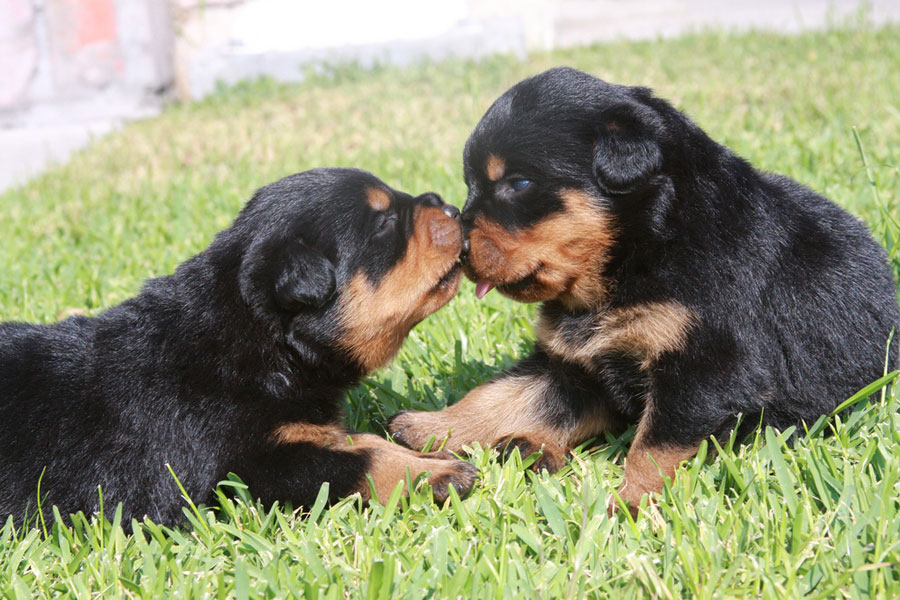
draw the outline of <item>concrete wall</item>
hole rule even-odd
[[[516,16],[508,14],[510,10],[521,11],[538,4],[546,4],[550,0],[525,0],[521,2],[485,2],[470,0],[443,0],[436,2],[417,0],[330,0],[326,2],[287,0],[175,0],[175,18],[178,35],[175,54],[177,93],[182,98],[201,97],[214,89],[217,81],[229,83],[266,74],[287,81],[300,80],[304,65],[326,62],[355,61],[368,66],[378,61],[401,65],[424,57],[439,59],[451,56],[480,56],[496,52],[521,52],[528,46],[527,33]],[[489,5],[509,4],[507,11],[492,11]]]
[[[701,27],[738,28],[756,27],[786,31],[823,27],[832,22],[841,22],[859,11],[859,0],[507,0],[0,0],[0,189],[29,178],[51,162],[65,161],[70,152],[128,119],[156,113],[166,98],[199,98],[213,91],[219,81],[228,84],[265,75],[286,81],[300,80],[305,67],[326,62],[354,61],[365,66],[380,62],[401,65],[424,58],[478,57],[497,52],[522,54],[531,49],[547,49],[620,37],[639,38],[673,35]],[[900,0],[866,0],[868,19],[876,23],[900,20]]]
[[[266,74],[287,81],[300,79],[303,65],[334,61],[354,61],[366,66],[378,62],[402,65],[421,58],[441,59],[449,56],[478,57],[497,52],[521,54],[533,49],[547,49],[622,37],[635,38],[675,35],[691,29],[710,27],[745,29],[751,27],[788,31],[824,27],[859,13],[861,0],[621,0],[314,0],[173,0],[178,37],[175,51],[176,87],[179,98],[200,98],[214,89],[217,81],[229,83]],[[900,19],[900,0],[866,0],[869,19],[878,22]]]
[[[170,92],[182,99],[202,97],[215,89],[217,82],[231,83],[265,74],[286,81],[301,79],[304,65],[352,60],[364,65],[382,62],[402,65],[421,58],[478,57],[497,52],[521,54],[532,49],[546,49],[619,37],[646,37],[675,34],[700,26],[762,27],[787,31],[821,26],[858,11],[860,0],[755,0],[751,3],[719,0],[137,0],[0,0],[0,127],[15,121],[51,119],[56,107],[66,105],[76,117],[125,114],[158,104],[160,96]],[[876,22],[900,19],[900,0],[868,0],[870,15]]]
[[[0,0],[0,126],[28,122],[54,121],[56,112],[62,105],[75,118],[87,119],[132,114],[148,109],[173,85],[173,31],[167,3],[160,0]]]

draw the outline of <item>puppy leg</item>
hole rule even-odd
[[[626,503],[633,517],[637,517],[641,498],[646,494],[660,493],[664,486],[664,478],[674,478],[675,470],[681,462],[689,459],[696,454],[699,445],[675,445],[656,441],[654,434],[654,420],[649,405],[638,423],[635,437],[625,460],[625,476],[617,494]],[[611,516],[620,506],[614,497],[609,499],[608,510]]]
[[[469,463],[458,459],[448,451],[425,454],[413,451],[371,434],[353,434],[352,439],[353,447],[370,454],[370,465],[367,473],[371,476],[378,499],[385,501],[399,481],[406,482],[408,470],[411,481],[420,473],[429,473],[428,481],[432,488],[435,500],[442,502],[449,497],[449,487],[453,486],[461,497],[469,492],[477,476],[477,469]],[[370,498],[370,487],[367,479],[360,491],[364,498]]]
[[[524,457],[542,449],[544,455],[533,466],[553,471],[561,468],[568,452],[577,444],[616,425],[596,392],[597,384],[588,381],[579,367],[551,362],[544,353],[537,351],[506,374],[473,390],[457,403],[443,410],[434,412],[409,411],[398,413],[388,423],[388,428],[395,440],[411,448],[421,449],[433,438],[433,447],[459,452],[466,446],[476,442],[485,447],[495,447],[506,454],[517,446]]]
[[[244,478],[252,492],[265,501],[290,501],[298,505],[309,505],[314,501],[322,482],[329,481],[331,501],[357,493],[368,500],[373,487],[378,500],[385,501],[399,482],[406,482],[408,472],[411,480],[426,472],[436,500],[440,502],[449,497],[449,487],[453,486],[461,496],[471,489],[477,475],[477,469],[469,463],[457,459],[449,453],[424,454],[412,451],[371,434],[351,434],[339,427],[327,425],[291,424],[280,427],[273,437],[273,446],[235,471]]]

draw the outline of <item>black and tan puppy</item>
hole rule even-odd
[[[728,435],[740,413],[750,427],[761,422],[780,428],[811,422],[884,372],[888,336],[898,323],[897,296],[884,254],[862,223],[823,197],[789,179],[759,171],[711,139],[686,116],[644,88],[613,85],[569,68],[558,68],[519,83],[500,97],[486,113],[465,145],[464,172],[469,191],[462,221],[470,246],[465,270],[480,297],[494,287],[506,296],[524,302],[542,302],[534,352],[498,378],[474,390],[454,406],[436,413],[407,412],[395,416],[388,426],[396,439],[416,449],[433,435],[453,451],[473,442],[491,446],[519,445],[524,455],[544,446],[542,465],[555,470],[572,446],[605,431],[636,423],[636,435],[626,461],[620,496],[635,509],[642,494],[658,491],[680,462],[692,456],[703,438]]]
[[[457,210],[430,193],[415,197],[392,189],[369,173],[348,169],[321,169],[294,175],[260,189],[228,229],[220,232],[208,249],[180,265],[174,274],[148,281],[138,296],[91,318],[75,317],[53,325],[0,324],[0,516],[22,518],[35,509],[39,482],[45,508],[56,504],[63,513],[98,510],[98,486],[108,507],[122,501],[126,520],[147,515],[160,522],[177,522],[183,503],[166,465],[170,465],[194,501],[204,501],[230,470],[243,477],[256,497],[309,505],[327,480],[333,498],[370,492],[369,474],[381,499],[407,476],[429,471],[436,498],[445,498],[450,485],[463,494],[474,483],[475,467],[447,455],[422,455],[372,435],[350,433],[339,424],[341,394],[365,374],[390,361],[413,326],[449,301],[458,289],[461,274],[458,260],[462,239]]]

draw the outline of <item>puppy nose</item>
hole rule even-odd
[[[451,204],[444,204],[441,208],[444,213],[448,216],[454,219],[458,219],[460,215],[459,209],[455,206]]]
[[[467,236],[463,238],[462,243],[460,258],[464,260],[467,259],[470,248],[469,238]]]

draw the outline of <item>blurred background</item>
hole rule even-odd
[[[128,120],[156,114],[168,102],[202,98],[222,85],[267,75],[279,81],[299,81],[309,69],[350,61],[366,68],[380,64],[403,65],[427,59],[438,60],[450,57],[478,58],[499,52],[521,56],[532,50],[547,50],[611,39],[667,37],[702,28],[792,31],[823,28],[863,11],[870,22],[900,21],[900,0],[872,0],[861,5],[858,0],[756,0],[749,2],[706,0],[444,0],[435,3],[418,0],[331,0],[327,2],[299,0],[0,0],[0,190],[24,181],[51,163],[65,160],[72,151]]]

